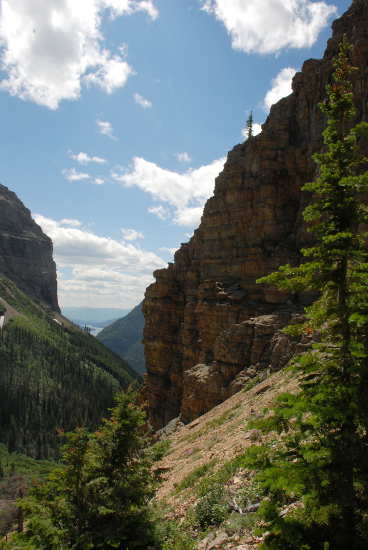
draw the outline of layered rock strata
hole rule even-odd
[[[5,276],[14,282],[22,290],[31,297],[36,299],[47,305],[53,310],[59,312],[57,293],[56,266],[52,256],[53,249],[51,239],[45,235],[41,229],[32,218],[30,212],[13,192],[6,187],[0,184],[0,274]]]
[[[152,424],[158,429],[179,414],[186,423],[224,400],[241,387],[241,383],[265,369],[280,369],[295,352],[297,344],[290,342],[280,332],[280,328],[301,312],[309,297],[301,295],[290,296],[269,287],[256,284],[258,278],[275,270],[282,264],[299,264],[301,248],[312,239],[303,223],[302,212],[308,198],[301,190],[302,185],[315,177],[316,167],[311,155],[322,148],[322,134],[325,122],[318,105],[325,95],[325,88],[332,75],[332,60],[345,33],[353,46],[352,61],[358,69],[354,75],[354,90],[359,121],[368,118],[368,1],[355,0],[351,8],[333,24],[333,34],[322,60],[309,59],[293,80],[293,93],[273,106],[260,134],[237,146],[229,153],[223,170],[216,180],[214,194],[207,202],[200,225],[191,240],[176,252],[174,263],[167,268],[155,272],[156,282],[147,289],[144,305],[145,322],[144,341],[147,367],[146,390]]]

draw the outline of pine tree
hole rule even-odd
[[[138,550],[149,549],[154,537],[152,521],[149,516],[148,502],[153,494],[153,484],[146,452],[144,432],[145,418],[141,410],[133,404],[132,394],[127,393],[118,395],[116,407],[112,411],[111,418],[104,420],[100,430],[92,434],[81,428],[70,434],[63,455],[64,467],[56,470],[51,474],[47,483],[34,488],[22,504],[25,513],[26,531],[14,539],[15,547],[42,550],[63,550],[69,549],[82,550],[103,549]]]
[[[250,111],[249,117],[248,118],[246,122],[246,131],[247,139],[251,138],[253,135],[253,111]]]
[[[262,546],[263,550],[361,550],[368,548],[368,269],[367,234],[363,229],[368,221],[366,198],[368,187],[367,159],[361,152],[361,145],[368,136],[368,124],[363,122],[354,126],[355,112],[351,79],[354,69],[349,62],[350,46],[344,38],[334,62],[333,82],[326,88],[326,98],[320,107],[328,119],[324,135],[325,151],[313,156],[319,167],[319,178],[303,187],[312,194],[312,203],[304,210],[304,217],[315,237],[315,245],[302,251],[306,260],[298,267],[286,266],[259,281],[291,292],[312,291],[320,296],[306,311],[306,322],[297,329],[318,335],[318,341],[310,352],[296,359],[294,369],[300,380],[300,394],[283,394],[272,412],[257,425],[266,431],[277,431],[280,435],[278,443],[251,448],[248,457],[249,466],[259,469],[258,477],[268,497],[260,508],[268,533]],[[295,326],[288,329],[289,333],[295,333]]]

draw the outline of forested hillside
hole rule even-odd
[[[65,319],[33,301],[17,288],[14,283],[5,278],[0,278],[0,297],[1,309],[6,310],[4,327],[1,333],[0,348],[0,400],[1,406],[0,429],[0,441],[6,444],[10,451],[22,452],[38,458],[56,456],[59,442],[58,432],[68,431],[78,426],[86,426],[91,429],[95,428],[113,402],[113,395],[119,389],[139,380],[139,376],[122,360],[107,349],[92,336],[83,332]]]
[[[138,373],[143,374],[146,370],[145,366],[144,347],[142,343],[143,336],[144,318],[142,310],[142,303],[140,303],[126,316],[117,320],[110,325],[106,327],[97,335],[97,339],[129,363]]]

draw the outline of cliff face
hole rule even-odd
[[[294,344],[278,331],[301,311],[307,300],[306,296],[290,296],[256,284],[256,279],[275,270],[282,264],[300,262],[300,250],[310,238],[303,225],[302,214],[307,198],[301,191],[302,184],[314,178],[316,167],[311,157],[313,153],[321,148],[324,120],[318,104],[324,97],[326,85],[331,77],[333,59],[344,32],[353,45],[352,62],[359,69],[354,76],[354,88],[359,120],[368,118],[368,3],[364,0],[355,0],[349,11],[333,24],[333,33],[322,60],[307,60],[293,81],[293,93],[273,106],[261,134],[234,148],[229,154],[223,171],[216,180],[214,195],[207,202],[200,225],[190,242],[183,245],[175,255],[175,262],[166,269],[155,271],[156,282],[147,289],[144,305],[145,322],[144,341],[147,367],[146,390],[152,424],[158,428],[180,414],[186,423],[221,402],[242,387],[245,382],[266,369],[280,369],[305,342]]]
[[[10,279],[22,290],[31,297],[39,300],[50,307],[55,311],[59,311],[57,296],[56,267],[52,257],[52,240],[46,236],[32,218],[30,212],[12,191],[0,184],[0,273]]]

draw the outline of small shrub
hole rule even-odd
[[[262,490],[258,483],[253,482],[241,488],[237,493],[235,499],[239,506],[242,510],[246,509],[248,506],[253,505],[258,502],[262,499]]]
[[[195,515],[198,525],[203,529],[212,525],[220,525],[226,518],[229,512],[229,506],[226,499],[222,485],[217,485],[210,490],[206,495],[201,498],[195,508]]]
[[[163,459],[167,454],[170,448],[171,442],[167,439],[162,440],[158,441],[150,447],[148,448],[147,453],[149,457],[153,462],[157,462]]]

